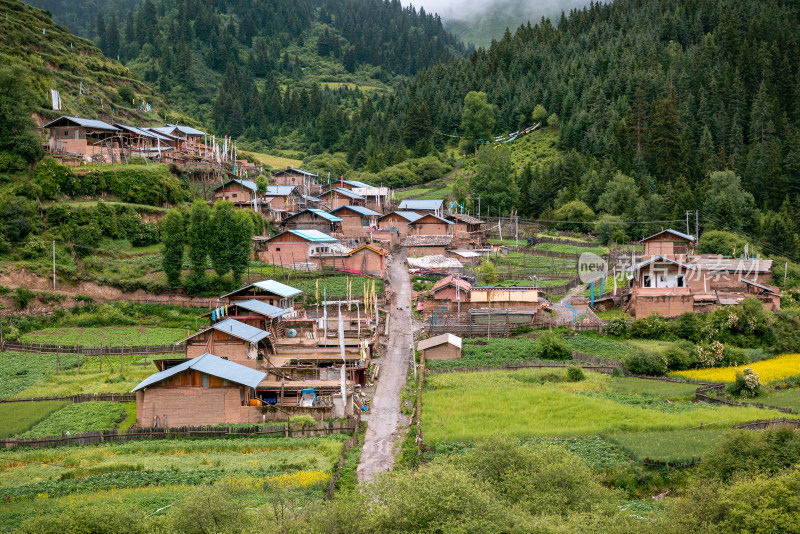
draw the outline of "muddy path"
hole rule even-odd
[[[411,325],[411,285],[405,261],[405,249],[401,249],[398,253],[392,254],[389,267],[390,285],[394,298],[388,305],[390,317],[390,330],[386,354],[377,362],[381,365],[380,375],[368,420],[368,426],[357,472],[360,482],[368,481],[376,474],[391,469],[395,459],[394,445],[403,430],[401,427],[405,419],[401,413],[400,394],[405,383],[410,359],[410,346],[412,338]]]

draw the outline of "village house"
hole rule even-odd
[[[149,127],[150,130],[160,134],[165,134],[178,139],[177,149],[182,151],[195,152],[199,150],[203,144],[202,139],[209,134],[205,132],[188,126],[178,125],[168,125],[161,127]]]
[[[305,230],[313,229],[328,234],[341,233],[342,229],[341,224],[343,219],[319,209],[309,208],[284,218],[281,224],[284,229]]]
[[[221,296],[220,299],[226,299],[233,304],[243,301],[254,299],[285,310],[287,310],[291,313],[285,315],[291,316],[294,311],[294,299],[303,292],[301,290],[273,280],[265,280],[252,283]]]
[[[327,205],[330,211],[332,212],[343,206],[360,206],[364,207],[366,203],[366,199],[362,196],[350,190],[338,187],[335,187],[323,193],[319,193],[319,197],[323,205]]]
[[[462,338],[452,334],[446,333],[419,342],[416,350],[420,353],[420,357],[426,360],[445,360],[460,359],[462,354]]]
[[[431,289],[431,294],[434,299],[439,300],[443,300],[455,302],[459,301],[468,302],[471,288],[471,284],[465,280],[451,275],[437,281]]]
[[[449,276],[436,282],[431,290],[431,298],[438,303],[440,302],[457,303],[463,310],[479,308],[498,308],[536,310],[540,307],[538,289],[531,287],[474,286],[466,280],[453,276]]]
[[[417,257],[435,255],[446,255],[446,251],[453,243],[453,237],[446,235],[410,235],[401,241],[401,246],[406,247],[408,257]]]
[[[426,213],[416,220],[407,224],[410,230],[410,235],[439,236],[452,236],[454,223],[431,213]]]
[[[378,277],[383,277],[386,271],[386,258],[389,252],[377,245],[373,244],[366,244],[350,252],[344,260],[344,265],[346,270],[360,274]]]
[[[290,168],[278,171],[272,173],[271,178],[275,185],[290,186],[299,186],[307,194],[311,192],[312,188],[312,184],[316,184],[319,175],[300,169]]]
[[[772,310],[780,308],[780,290],[768,284],[772,279],[772,260],[749,258],[727,258],[720,255],[694,254],[695,237],[671,230],[665,230],[644,239],[644,259],[630,268],[631,278],[628,295],[623,306],[633,317],[645,317],[655,312],[668,317],[675,317],[685,312],[706,313],[721,305],[736,304],[748,296],[754,296],[763,302],[766,308]]]
[[[267,332],[276,338],[285,337],[285,328],[282,318],[287,315],[293,314],[291,310],[280,308],[260,300],[252,299],[236,301],[231,304],[219,307],[202,314],[198,318],[209,318],[212,323],[222,322],[225,318],[232,318],[240,322]]]
[[[40,127],[49,131],[49,149],[51,153],[56,154],[75,155],[87,161],[102,162],[110,163],[119,160],[119,129],[103,121],[69,116],[62,116]]]
[[[414,211],[420,213],[431,213],[440,216],[444,214],[444,199],[438,199],[423,200],[413,199],[407,199],[401,201],[401,202],[397,209],[400,211]]]
[[[257,361],[263,358],[265,354],[271,351],[270,344],[270,337],[274,338],[274,334],[225,316],[223,320],[217,322],[178,342],[186,344],[186,358],[195,358],[207,352],[218,355],[229,360],[251,368],[257,368]]]
[[[140,156],[150,158],[160,158],[161,154],[172,149],[169,139],[160,134],[136,127],[116,122],[112,125],[119,129],[118,139],[120,147],[121,153],[127,157],[134,156]]]
[[[155,373],[138,384],[132,391],[136,396],[137,424],[144,426],[165,427],[195,426],[224,424],[257,423],[263,422],[262,412],[253,401],[256,397],[256,388],[267,375],[262,372],[208,353],[197,356]]]
[[[485,232],[482,220],[473,216],[465,214],[447,214],[444,218],[454,223],[455,225],[453,233],[455,238],[460,241],[466,242],[475,247],[482,247],[486,241]]]
[[[259,243],[266,245],[266,250],[256,250],[259,260],[275,265],[288,266],[305,270],[317,270],[320,266],[320,261],[314,258],[331,252],[332,246],[339,243],[338,239],[317,230],[311,229],[307,230],[286,230],[272,237],[264,238],[253,238]]]
[[[290,215],[303,209],[305,202],[299,193],[297,187],[292,185],[269,185],[263,196],[264,199],[262,211],[267,215],[268,219],[274,222],[280,222]]]
[[[330,212],[334,216],[341,218],[341,231],[342,237],[352,240],[369,237],[371,232],[377,229],[377,220],[380,214],[366,207],[360,206],[344,205]]]
[[[423,216],[413,211],[393,211],[383,215],[377,219],[377,223],[380,230],[393,232],[397,233],[398,237],[402,239],[410,235],[411,231],[409,224],[419,219]]]
[[[237,207],[249,207],[255,209],[259,204],[256,183],[250,180],[243,180],[234,178],[225,182],[219,186],[212,190],[212,201],[226,200],[231,202]]]
[[[358,181],[340,179],[324,185],[321,187],[320,196],[323,196],[328,193],[333,189],[345,189],[364,198],[364,206],[379,212],[382,212],[389,204],[390,189],[386,187],[378,187]]]

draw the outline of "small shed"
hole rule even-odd
[[[443,360],[460,359],[462,355],[462,338],[449,333],[439,335],[419,342],[417,348],[422,358],[433,360]]]

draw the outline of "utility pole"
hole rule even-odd
[[[695,210],[696,221],[695,232],[696,241],[695,242],[697,247],[699,244],[699,211]]]
[[[686,213],[686,234],[689,235],[690,235],[689,221],[689,216],[691,212],[691,210],[687,210]]]
[[[53,240],[52,244],[53,266],[53,288],[55,291],[56,287],[56,278],[55,249],[55,240]]]
[[[477,198],[478,200],[478,217],[482,216],[481,215],[481,210],[480,208],[481,198],[479,194]]]

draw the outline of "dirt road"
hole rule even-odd
[[[410,322],[411,310],[411,292],[410,281],[405,261],[405,248],[392,255],[389,267],[390,284],[395,300],[387,305],[391,318],[387,352],[378,362],[381,366],[380,375],[368,420],[368,426],[357,472],[360,482],[368,481],[376,474],[391,468],[394,462],[394,444],[401,431],[400,427],[402,419],[400,401],[400,395],[405,382],[410,359],[410,346],[412,335]]]

